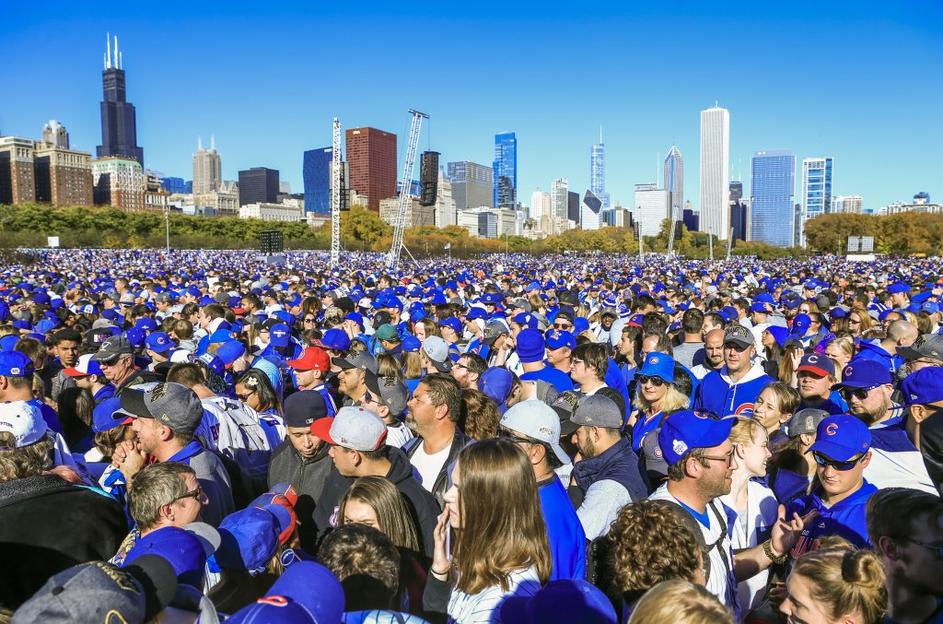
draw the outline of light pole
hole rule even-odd
[[[170,239],[169,216],[169,205],[165,205],[164,210],[165,225],[166,243],[166,252],[169,253],[170,251]]]

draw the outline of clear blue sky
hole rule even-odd
[[[759,149],[791,149],[801,158],[828,154],[835,159],[834,193],[861,194],[868,209],[924,191],[943,201],[943,4],[938,0],[795,2],[503,2],[344,3],[330,8],[323,2],[94,2],[5,2],[0,10],[0,58],[4,58],[0,107],[0,133],[38,137],[44,122],[55,117],[68,127],[74,147],[93,152],[100,139],[101,64],[106,30],[119,36],[128,75],[128,97],[137,107],[138,135],[148,167],[189,179],[197,135],[215,134],[226,180],[252,165],[278,168],[295,191],[301,191],[302,150],[330,144],[331,117],[338,115],[344,127],[369,125],[400,134],[401,156],[410,106],[430,113],[420,146],[441,151],[443,161],[466,159],[491,164],[494,132],[516,130],[519,144],[519,194],[525,204],[536,187],[548,191],[553,178],[566,176],[580,193],[589,185],[590,148],[602,125],[607,149],[607,186],[614,200],[630,205],[634,183],[654,181],[656,158],[677,142],[685,158],[685,196],[698,204],[699,111],[718,101],[731,113],[731,175],[749,177],[750,156]]]

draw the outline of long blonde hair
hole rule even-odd
[[[666,414],[682,409],[687,409],[690,403],[690,399],[680,391],[674,383],[667,383],[667,391],[661,402],[661,411]],[[639,384],[636,390],[636,394],[634,404],[641,414],[648,414],[653,406],[646,400]]]
[[[734,619],[730,611],[714,596],[703,587],[687,581],[679,580],[668,580],[660,583],[651,589],[640,599],[628,620],[629,624],[663,624],[668,621],[674,624],[734,624]]]
[[[395,546],[414,551],[419,551],[418,533],[410,512],[399,491],[394,484],[384,477],[368,476],[358,478],[348,489],[341,501],[338,513],[338,526],[343,526],[346,506],[350,500],[356,500],[370,506],[376,513],[380,529]]]
[[[477,594],[489,587],[498,585],[505,591],[509,591],[509,576],[513,572],[535,566],[541,584],[546,583],[550,576],[551,562],[549,543],[533,470],[527,457],[517,444],[506,440],[490,439],[468,446],[461,452],[458,462],[460,480],[459,499],[463,527],[457,534],[454,551],[454,560],[458,573],[455,587],[468,594]],[[509,504],[495,504],[504,500]]]

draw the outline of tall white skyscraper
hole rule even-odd
[[[669,194],[667,190],[658,188],[657,184],[651,183],[635,184],[633,215],[635,222],[639,224],[642,235],[647,236],[656,236],[660,231],[664,220],[668,217],[669,203]]]
[[[605,171],[605,145],[602,139],[602,131],[600,128],[600,139],[598,144],[594,144],[591,149],[591,178],[590,189],[593,193],[601,202],[602,210],[608,210],[610,206],[609,194],[606,192]]]
[[[805,158],[802,163],[802,226],[800,233],[800,246],[805,246],[804,226],[806,221],[831,211],[832,207],[832,158],[828,157]]]
[[[716,106],[700,112],[700,120],[700,230],[725,239],[729,236],[730,220],[728,197],[729,193],[729,110]]]
[[[679,222],[683,216],[683,207],[684,203],[683,192],[683,158],[679,148],[673,145],[670,149],[664,161],[664,178],[663,187],[669,194],[670,217]]]
[[[551,196],[552,216],[561,219],[566,219],[568,212],[568,181],[565,177],[553,181],[551,189]]]
[[[552,213],[552,198],[550,193],[544,192],[538,189],[532,193],[530,206],[529,217],[538,221],[544,216],[550,216]]]
[[[192,190],[194,195],[206,194],[219,190],[222,181],[221,170],[221,156],[215,148],[215,138],[211,135],[211,145],[208,150],[203,147],[202,140],[198,137],[198,150],[193,156],[193,181]]]

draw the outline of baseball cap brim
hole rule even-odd
[[[330,436],[330,429],[334,421],[334,417],[324,417],[314,421],[310,426],[311,433],[328,444],[331,445],[338,445]]]
[[[452,365],[451,361],[447,360],[444,362],[439,362],[429,359],[438,372],[446,373],[451,371]]]
[[[75,368],[65,368],[62,372],[67,376],[75,378],[76,377],[83,377],[88,375],[91,373],[86,373],[79,370]]]
[[[802,365],[797,368],[795,372],[810,372],[815,374],[821,377],[825,377],[829,375],[829,372],[819,367],[812,365]]]
[[[331,360],[332,364],[339,367],[343,369],[354,369],[359,368],[357,365],[342,357],[336,357]]]
[[[119,417],[128,416],[135,418],[154,418],[154,416],[147,407],[144,399],[145,395],[145,391],[130,389],[126,389],[120,393],[120,409],[113,412],[117,420]]]
[[[735,344],[747,347],[751,346],[755,346],[754,341],[744,338],[736,336],[725,337],[723,344],[725,345],[730,344]]]
[[[906,347],[897,347],[896,353],[902,357],[906,361],[911,361],[926,357],[936,358],[936,356],[921,353],[919,350],[915,349],[911,346]]]
[[[835,461],[846,461],[867,451],[861,451],[858,449],[836,444],[824,439],[817,439],[810,448],[810,452],[818,452]]]

